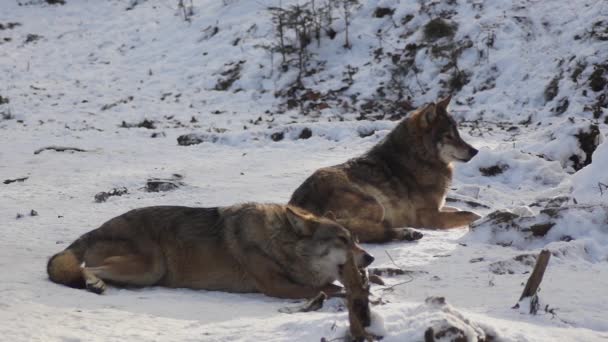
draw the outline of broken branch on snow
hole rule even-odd
[[[23,182],[29,178],[30,177],[21,177],[23,178],[7,179],[2,182],[5,184],[10,184],[16,182]]]
[[[34,152],[35,155],[47,150],[53,150],[59,152],[71,151],[76,152],[89,152],[83,149],[72,147],[52,146],[48,146],[39,149],[35,151]]]

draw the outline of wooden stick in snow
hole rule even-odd
[[[369,284],[367,276],[365,272],[358,269],[354,261],[354,257],[352,252],[350,252],[346,263],[343,267],[343,279],[346,292],[347,307],[349,312],[350,334],[350,340],[359,342],[362,341],[373,341],[372,336],[365,331],[366,327],[370,326],[371,322],[371,315],[369,305]]]
[[[529,278],[523,291],[520,297],[519,302],[523,299],[528,297],[532,297],[530,309],[533,314],[536,312],[535,307],[537,305],[532,305],[537,294],[538,289],[542,280],[547,266],[551,255],[550,251],[544,249],[539,255],[532,273]],[[518,303],[515,307],[519,307]]]

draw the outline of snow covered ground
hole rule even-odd
[[[293,303],[260,295],[165,289],[111,289],[102,296],[49,283],[45,271],[46,260],[81,234],[132,208],[164,204],[214,206],[246,201],[286,202],[293,190],[316,168],[341,162],[365,152],[396,124],[379,110],[367,116],[383,120],[358,120],[363,103],[381,103],[377,87],[389,85],[393,54],[411,58],[401,47],[415,42],[417,74],[406,74],[402,86],[410,90],[408,101],[415,107],[448,92],[442,82],[455,72],[446,66],[450,59],[430,51],[459,50],[450,45],[465,46],[455,59],[470,80],[455,95],[451,109],[461,124],[462,136],[481,151],[470,163],[458,165],[448,204],[487,215],[470,230],[427,231],[419,242],[364,246],[376,256],[375,267],[399,267],[412,271],[409,275],[385,278],[391,289],[373,285],[372,292],[387,304],[372,307],[383,322],[378,328],[387,341],[421,341],[429,327],[456,326],[470,336],[493,336],[500,341],[592,341],[608,339],[608,197],[607,86],[602,82],[608,74],[608,3],[599,1],[368,1],[353,9],[350,50],[343,49],[344,27],[339,18],[335,21],[336,38],[313,47],[317,59],[326,61],[324,69],[303,82],[326,103],[304,115],[296,109],[286,109],[282,98],[273,96],[293,81],[293,70],[279,73],[279,56],[259,47],[273,43],[275,34],[266,8],[280,2],[237,0],[195,1],[190,23],[183,20],[174,0],[141,1],[129,11],[127,1],[66,0],[66,5],[48,5],[36,0],[3,0],[0,15],[0,181],[29,178],[0,185],[0,336],[7,341],[254,341],[314,341],[344,337],[348,322],[343,304],[332,298],[320,312],[286,315],[277,310]],[[552,255],[540,292],[541,311],[535,316],[513,309],[541,248],[551,249]],[[459,24],[453,37],[425,43],[422,26],[437,15]],[[147,178],[167,178],[180,173],[184,185],[174,191],[153,193],[144,191]],[[358,68],[350,87],[334,99],[325,95],[341,86],[345,64]],[[238,61],[243,61],[238,79],[224,92],[214,88]],[[95,193],[125,186],[129,193],[96,204]],[[34,151],[50,145],[77,147],[87,152]],[[178,146],[178,137],[187,134],[200,138],[199,144]],[[396,9],[390,16],[374,18],[377,7]],[[533,232],[539,225],[551,228],[539,237]],[[428,297],[444,297],[448,304],[432,301]],[[301,138],[305,128],[311,133],[308,139]],[[144,122],[144,127],[124,127]]]

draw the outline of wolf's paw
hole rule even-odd
[[[403,229],[398,229],[397,240],[404,241],[413,241],[421,239],[424,235],[418,231],[415,230],[410,228],[401,228]]]
[[[106,289],[106,284],[100,279],[92,279],[86,281],[86,289],[90,291],[97,294],[103,294]]]
[[[469,224],[483,217],[473,212],[467,211],[462,211],[458,213],[461,215],[462,215],[463,219],[467,221],[467,224]]]

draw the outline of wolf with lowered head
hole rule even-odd
[[[312,298],[322,291],[331,296],[342,289],[332,282],[340,280],[348,255],[352,250],[358,267],[367,267],[375,259],[358,245],[349,231],[329,218],[318,216],[294,206],[249,203],[234,206],[215,208],[195,208],[175,206],[159,206],[136,209],[109,220],[96,229],[84,234],[64,250],[51,257],[47,265],[48,276],[54,282],[77,288],[85,288],[96,293],[104,293],[107,283],[126,286],[160,286],[236,292],[260,292],[269,296],[284,298]]]

